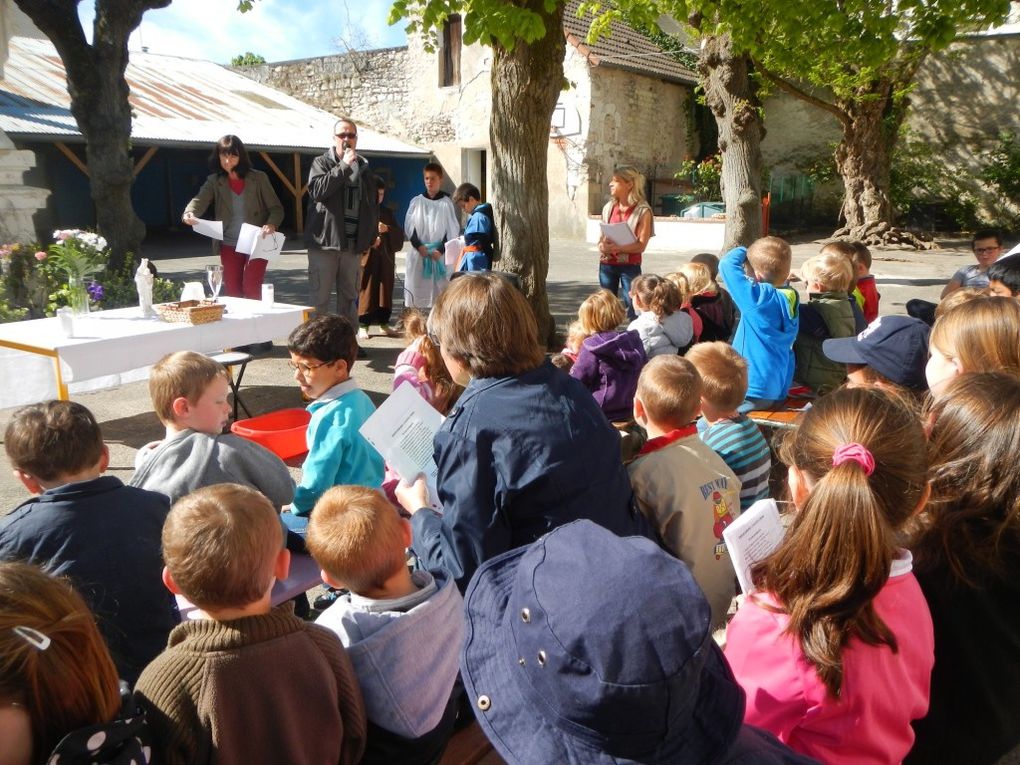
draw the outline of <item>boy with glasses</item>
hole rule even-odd
[[[359,432],[360,427],[375,410],[375,406],[350,375],[356,354],[355,331],[347,318],[327,315],[317,317],[295,329],[287,340],[295,379],[304,395],[313,401],[307,408],[311,415],[306,437],[309,452],[302,467],[302,478],[295,492],[290,513],[284,513],[283,518],[288,527],[302,535],[305,531],[312,508],[323,493],[334,485],[343,484],[379,488],[383,479],[383,459]]]
[[[972,243],[976,263],[966,266],[956,271],[941,293],[940,301],[957,290],[965,287],[986,290],[989,286],[988,268],[994,264],[1002,253],[1002,238],[998,231],[990,229],[975,231]],[[926,300],[911,299],[905,305],[908,316],[920,319],[930,326],[934,323],[936,304]]]

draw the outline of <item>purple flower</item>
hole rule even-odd
[[[100,302],[104,297],[104,289],[101,284],[93,280],[87,287],[88,294],[93,302]]]

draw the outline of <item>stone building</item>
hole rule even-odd
[[[591,46],[585,43],[589,21],[576,18],[577,0],[567,4],[563,32],[568,40],[563,70],[569,86],[562,91],[552,118],[548,151],[551,235],[582,238],[590,215],[599,212],[606,199],[613,166],[633,163],[647,175],[653,203],[662,192],[675,190],[672,177],[682,160],[697,153],[699,147],[694,125],[696,75],[656,45],[623,24],[613,24],[610,35]],[[402,47],[267,64],[239,70],[254,79],[333,113],[348,113],[374,129],[429,148],[446,170],[452,184],[472,182],[485,192],[488,188],[489,116],[491,105],[491,49],[478,45],[461,45],[461,19],[452,16],[442,31],[437,52],[427,52],[419,40]]]

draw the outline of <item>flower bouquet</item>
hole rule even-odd
[[[90,292],[86,279],[104,268],[108,259],[107,240],[96,233],[74,229],[53,231],[55,243],[49,246],[50,265],[54,266],[65,273],[67,277],[68,303],[75,315],[86,315],[89,311]]]

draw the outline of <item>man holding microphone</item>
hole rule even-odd
[[[309,263],[310,301],[319,316],[329,313],[332,294],[335,288],[338,302],[337,314],[348,318],[353,328],[358,328],[358,303],[361,259],[372,245],[378,233],[379,205],[375,176],[369,169],[367,160],[357,153],[358,127],[349,117],[342,117],[334,125],[334,146],[313,161],[308,180],[309,198],[305,234]]]

